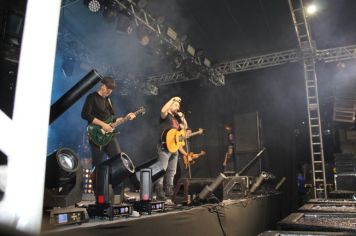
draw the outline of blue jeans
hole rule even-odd
[[[158,150],[159,160],[161,165],[166,171],[166,172],[165,176],[161,177],[157,182],[159,185],[163,185],[163,181],[165,177],[165,185],[168,186],[170,185],[173,186],[174,177],[176,173],[178,157],[178,152],[174,153],[171,153],[167,151],[164,147],[160,146],[159,145]]]

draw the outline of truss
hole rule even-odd
[[[302,53],[296,49],[281,51],[279,52],[256,56],[245,58],[238,59],[218,64],[215,68],[221,73],[225,75],[252,70],[260,69],[285,64],[298,62],[303,59]],[[356,45],[349,45],[351,46],[340,47],[320,50],[316,50],[315,55],[314,55],[317,61],[322,61],[327,63],[344,60],[356,59]],[[162,75],[152,76],[148,77],[147,81],[158,86],[163,85],[182,82],[189,81],[197,78],[191,78],[185,77],[181,71],[177,72],[167,73]]]

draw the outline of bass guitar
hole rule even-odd
[[[89,124],[87,127],[87,132],[90,139],[93,142],[97,145],[101,147],[107,145],[115,134],[117,133],[116,127],[128,121],[128,117],[126,116],[123,118],[115,121],[115,117],[113,116],[104,121],[108,124],[113,128],[113,132],[107,132],[101,128],[102,127],[94,124]],[[144,107],[140,107],[137,111],[133,112],[136,116],[140,114],[144,114],[145,113],[145,109]]]
[[[207,153],[204,151],[199,152],[201,153],[196,154],[192,152],[188,153],[187,155],[183,156],[183,162],[185,166],[186,169],[188,169],[188,166],[195,163],[195,159],[199,158],[199,157],[204,155]]]
[[[183,129],[179,131],[177,129],[173,128],[174,129],[169,129],[163,132],[161,136],[161,141],[166,144],[167,150],[171,153],[173,153],[177,152],[179,148],[185,146],[185,140],[196,135],[201,134],[203,133],[203,129],[200,128],[198,131],[187,134],[187,130]]]

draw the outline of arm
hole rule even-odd
[[[185,156],[189,154],[184,150],[184,148],[183,147],[179,147],[179,149],[178,149],[181,154]]]
[[[182,123],[180,125],[182,129],[188,129],[188,125],[184,115],[182,112],[178,112],[178,114]],[[187,135],[188,137],[188,134]]]
[[[179,102],[182,100],[178,97],[174,97],[172,98],[162,107],[161,112],[161,118],[164,119],[167,117],[169,110],[170,107],[172,106],[173,102]]]

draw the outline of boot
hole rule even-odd
[[[165,201],[166,199],[165,193],[164,193],[163,189],[163,185],[157,184],[156,186],[155,184],[156,199],[161,201]]]
[[[174,188],[173,185],[166,185],[166,196],[171,197],[172,197],[174,192]]]

